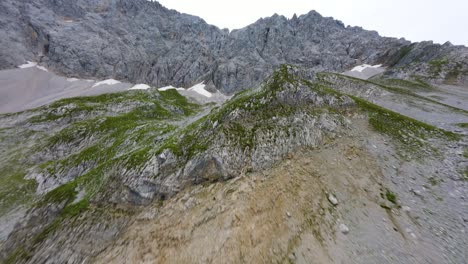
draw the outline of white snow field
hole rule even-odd
[[[168,86],[160,88],[157,90],[161,91],[165,91],[173,89],[180,91],[184,91],[186,89],[184,88],[177,88],[173,86]]]
[[[209,98],[213,96],[209,91],[205,90],[205,86],[206,86],[203,82],[198,84],[197,84],[187,90],[190,91],[194,91],[204,96],[209,97]]]
[[[23,69],[27,68],[36,67],[37,65],[37,63],[35,62],[27,61],[27,63],[25,64],[20,65],[17,67]]]
[[[146,84],[137,84],[135,85],[129,89],[132,90],[146,90],[152,87]]]
[[[385,67],[382,67],[382,65],[373,65],[363,64],[357,66],[350,70],[343,73],[345,75],[362,79],[366,80],[374,76],[382,73],[385,71]]]
[[[355,67],[350,71],[354,71],[363,72],[365,69],[370,68],[380,68],[382,65],[381,64],[372,66],[373,65],[364,64],[362,65],[360,65]]]
[[[173,89],[177,90],[180,94],[190,99],[202,104],[207,103],[223,103],[231,97],[223,94],[218,91],[216,93],[212,93],[205,89],[206,85],[202,82],[195,85],[187,89],[183,88],[177,88],[173,86],[167,86],[157,89],[160,91],[165,91]]]
[[[43,71],[49,72],[48,71],[48,69],[42,66],[38,66],[38,63],[36,62],[27,61],[27,63],[25,64],[19,65],[18,68],[23,69],[31,68],[34,67]]]
[[[96,83],[92,86],[93,88],[101,85],[113,85],[121,83],[122,82],[112,79],[106,79],[108,80],[104,80]]]

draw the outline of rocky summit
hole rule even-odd
[[[466,263],[468,243],[468,48],[447,43],[441,45],[430,42],[412,43],[403,39],[390,38],[322,16],[314,11],[290,19],[276,15],[231,32],[209,25],[200,18],[169,10],[155,1],[137,0],[2,0],[0,4],[0,210],[0,263]]]

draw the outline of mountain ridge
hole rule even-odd
[[[320,61],[316,58],[306,58],[318,52],[328,51],[326,47],[319,45],[318,40],[330,33],[349,30],[350,35],[363,34],[374,42],[366,49],[382,50],[376,47],[387,42],[391,45],[401,46],[410,43],[393,39],[381,41],[377,33],[372,33],[356,28],[346,29],[342,23],[330,18],[324,18],[314,11],[291,20],[278,16],[262,19],[242,29],[227,32],[206,23],[203,19],[165,8],[157,2],[120,0],[104,1],[76,1],[30,0],[18,3],[10,0],[4,2],[2,18],[14,19],[11,14],[18,15],[17,24],[23,29],[5,27],[3,35],[15,33],[17,39],[25,39],[24,44],[6,36],[2,44],[7,47],[1,57],[7,60],[0,63],[0,68],[15,67],[21,60],[35,60],[45,65],[53,71],[73,77],[112,78],[131,81],[135,83],[146,83],[157,86],[175,85],[186,86],[204,80],[226,93],[230,93],[257,85],[282,63],[296,63],[311,67],[322,62],[324,68],[331,70],[340,70],[354,65],[355,61],[348,58],[353,56],[368,63],[375,63],[380,57],[369,58],[370,52],[364,56],[353,54],[345,56],[341,59]],[[296,23],[297,33],[316,23],[315,30],[319,31],[322,26],[327,29],[318,35],[311,31],[301,37],[313,42],[303,53],[299,52],[301,48],[295,44],[303,41],[293,35],[286,38],[276,38],[286,43],[270,47],[261,43],[275,36],[275,27],[280,27],[281,35],[288,34],[293,30],[292,23]],[[262,57],[273,58],[272,66],[255,62]],[[300,48],[288,54],[277,54],[280,50],[290,46]],[[335,50],[346,50],[346,47],[336,47]],[[242,49],[244,45],[249,45],[248,51]],[[24,46],[24,52],[15,46]],[[266,33],[272,28],[271,37]],[[341,51],[334,56],[343,56]],[[261,55],[265,50],[270,53]]]
[[[202,81],[226,94],[257,86],[283,63],[292,64],[308,69],[310,77],[321,71],[342,72],[362,63],[390,65],[398,62],[402,53],[412,45],[418,44],[401,39],[382,37],[375,31],[368,31],[358,27],[345,27],[342,22],[329,17],[325,18],[315,11],[289,19],[280,15],[260,19],[248,26],[228,32],[208,24],[201,18],[167,9],[157,2],[120,0],[80,1],[30,0],[19,2],[8,0],[2,3],[1,23],[5,25],[0,32],[3,49],[0,58],[0,69],[10,68],[23,63],[27,60],[36,61],[55,72],[71,77],[113,79],[137,83],[144,83],[160,87],[170,85],[187,87]],[[444,55],[444,46],[428,43],[431,47],[429,57],[436,58]],[[453,58],[457,58],[459,54],[468,54],[467,47],[452,47]]]

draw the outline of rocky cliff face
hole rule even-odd
[[[2,37],[14,33],[19,37],[1,38],[11,49],[1,49],[9,56],[3,56],[2,68],[12,67],[19,62],[26,60],[37,60],[47,65],[51,70],[71,76],[101,78],[114,76],[119,79],[150,83],[156,85],[190,83],[203,77],[214,62],[217,52],[221,47],[226,34],[214,27],[206,24],[202,19],[168,10],[157,3],[142,0],[134,1],[93,1],[87,0],[75,1],[36,0],[32,1],[2,1],[3,19],[9,19],[2,28]],[[31,50],[25,54],[23,50]]]
[[[231,94],[237,91],[256,86],[283,63],[298,64],[311,72],[324,71],[342,71],[359,63],[386,63],[407,41],[381,37],[376,33],[357,28],[344,27],[342,23],[331,18],[325,18],[313,11],[305,15],[289,19],[276,15],[266,19],[262,19],[247,27],[230,33],[206,24],[202,19],[166,9],[158,3],[144,0],[109,0],[95,1],[87,0],[71,1],[39,0],[15,1],[2,1],[1,27],[0,31],[2,50],[0,65],[2,69],[14,67],[28,60],[39,61],[53,71],[70,76],[92,78],[113,78],[158,86],[173,85],[190,85],[203,80],[215,86],[223,92]]]
[[[440,84],[468,85],[467,75],[468,71],[468,48],[463,46],[455,46],[448,42],[443,45],[435,44],[431,42],[421,42],[412,44],[401,49],[396,61],[390,64],[392,66],[385,74],[385,76],[402,79],[411,79],[415,80],[419,79]]]
[[[11,68],[28,60],[37,61],[54,71],[68,76],[88,78],[113,78],[136,83],[145,83],[157,86],[175,85],[189,86],[197,82],[204,81],[225,93],[232,94],[240,90],[255,87],[283,63],[298,65],[308,70],[312,77],[314,72],[327,71],[342,72],[362,63],[392,66],[418,67],[413,63],[434,60],[442,60],[447,57],[462,61],[467,55],[467,48],[427,43],[412,44],[408,41],[382,37],[375,32],[356,27],[346,27],[340,21],[323,17],[315,11],[290,19],[277,15],[260,20],[245,28],[229,32],[209,25],[200,18],[169,10],[158,3],[144,0],[108,0],[96,1],[86,0],[72,1],[38,0],[19,1],[8,0],[2,2],[0,38],[2,49],[0,59],[0,69]],[[448,75],[438,76],[438,72],[429,68],[422,73],[432,78],[466,82],[458,79],[457,71],[466,71],[467,66],[454,63],[447,71]]]
[[[228,58],[223,58],[220,65],[215,72],[214,79],[216,86],[230,92],[243,87],[249,87],[262,80],[281,64],[287,63],[300,66],[308,71],[311,77],[315,72],[328,71],[343,71],[355,65],[364,63],[375,64],[385,64],[400,47],[410,43],[406,41],[380,37],[377,32],[368,31],[355,27],[345,27],[340,21],[323,17],[313,10],[307,14],[289,19],[282,16],[275,15],[269,18],[261,19],[255,23],[242,29],[231,32],[224,52]]]

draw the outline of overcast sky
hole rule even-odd
[[[307,13],[311,10],[316,10],[324,16],[330,16],[342,21],[347,25],[360,26],[372,30],[377,30],[382,36],[403,37],[411,41],[432,40],[438,43],[449,41],[455,44],[462,44],[468,46],[468,0],[228,0],[224,1],[218,0],[160,0],[159,2],[169,8],[201,17],[206,21],[221,28],[235,29],[244,27],[263,17],[271,16],[275,13],[291,18],[294,13],[301,14]]]

